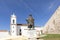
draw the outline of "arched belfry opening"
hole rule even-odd
[[[15,20],[13,20],[13,25],[15,22]]]

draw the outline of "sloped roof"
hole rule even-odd
[[[0,32],[9,32],[6,30],[0,30]]]
[[[28,26],[28,24],[17,24],[17,26]]]

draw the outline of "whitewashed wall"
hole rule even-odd
[[[9,32],[0,32],[0,38],[2,38],[10,36]]]
[[[17,33],[19,36],[19,34],[21,28],[21,33],[22,35],[26,35],[27,31],[25,30],[28,29],[27,26],[18,26],[17,29]]]
[[[37,35],[38,33],[39,35],[39,31],[41,35],[41,30],[43,30],[43,27],[35,27],[35,30],[29,30],[27,26],[18,26],[17,29],[18,31],[17,32],[18,36],[21,28],[21,32],[23,36],[27,36],[27,37],[31,36],[31,35],[36,37]]]
[[[17,34],[17,26],[15,25],[11,25],[11,27],[10,31],[12,36],[16,36]]]
[[[36,37],[36,30],[29,30],[27,26],[21,26],[22,31],[22,35],[30,38],[31,37]]]
[[[35,29],[37,32],[38,34],[40,32],[41,35],[43,33],[43,28],[45,27],[35,27]],[[41,32],[42,29],[42,33]]]
[[[21,26],[17,26],[17,34],[18,36],[21,28]]]
[[[27,35],[27,31],[28,27],[26,26],[21,26],[22,35]]]

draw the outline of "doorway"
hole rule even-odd
[[[22,35],[21,30],[20,28],[19,33],[19,35]]]

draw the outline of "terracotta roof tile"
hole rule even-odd
[[[7,30],[0,30],[0,32],[7,32]]]
[[[28,24],[17,24],[17,26],[28,26]]]

